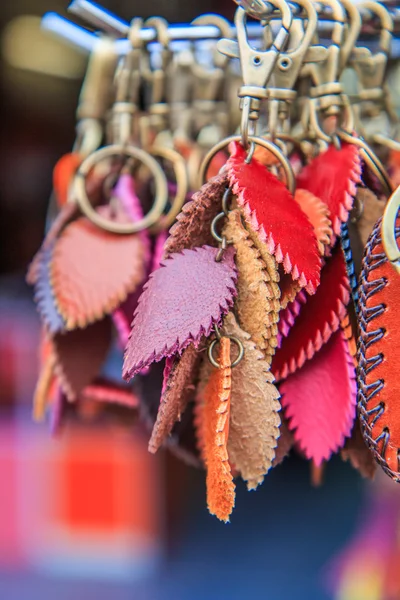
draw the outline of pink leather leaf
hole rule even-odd
[[[271,369],[277,381],[281,380],[301,367],[307,359],[311,359],[314,355],[340,326],[340,322],[346,314],[346,307],[350,298],[350,289],[345,260],[339,243],[332,252],[332,256],[328,258],[322,270],[320,284],[315,295],[308,297],[306,302],[301,308],[287,336],[282,338],[280,348],[276,350],[272,363]]]
[[[329,209],[334,235],[331,240],[331,245],[335,242],[336,236],[340,235],[341,224],[347,222],[349,213],[352,207],[357,185],[361,180],[361,172],[362,168],[360,154],[356,145],[342,142],[340,151],[331,144],[326,151],[315,158],[301,171],[297,178],[297,187],[306,189],[326,204]]]
[[[282,309],[279,314],[278,329],[278,349],[281,345],[283,338],[288,336],[291,328],[293,326],[296,319],[300,313],[302,306],[307,302],[307,296],[302,289],[296,296],[294,300],[287,304],[286,308]]]
[[[235,283],[237,278],[234,260],[234,249],[230,247],[224,253],[220,263],[215,260],[218,250],[209,246],[173,254],[162,262],[160,268],[152,273],[145,287],[136,310],[132,330],[125,354],[123,372],[123,377],[128,380],[138,372],[152,363],[181,352],[191,343],[197,347],[202,337],[209,335],[214,324],[220,322],[222,317],[229,311],[236,293]]]
[[[289,427],[294,433],[294,438],[307,458],[312,460],[316,466],[320,466],[324,460],[328,460],[333,452],[337,451],[345,444],[345,438],[349,436],[351,432],[356,413],[356,377],[352,358],[349,352],[346,339],[341,331],[337,331],[318,353],[299,370],[287,378],[280,387],[282,405],[285,409],[285,414],[289,422]]]
[[[138,398],[128,386],[100,377],[95,379],[92,383],[86,386],[83,390],[80,397],[83,399],[93,400],[104,403],[117,404],[131,408],[138,408],[139,404]]]
[[[145,276],[144,250],[142,240],[139,234],[123,235],[110,233],[95,226],[84,216],[66,227],[56,242],[51,267],[51,280],[57,308],[69,328],[84,327],[110,313],[132,293],[143,280]],[[108,207],[102,207],[102,214],[110,218],[112,210]],[[126,217],[121,216],[121,220],[126,222]]]
[[[318,248],[318,244],[313,227],[307,217],[284,184],[271,173],[260,163],[254,159],[248,164],[245,162],[246,152],[240,144],[236,143],[232,145],[232,153],[227,165],[230,183],[240,205],[244,208],[245,216],[262,241],[267,244],[269,251],[298,285],[313,295],[320,282],[321,260]]]

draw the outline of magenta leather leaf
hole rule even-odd
[[[50,279],[50,267],[54,245],[54,242],[41,250],[37,257],[36,268],[36,274],[34,290],[34,298],[41,318],[48,331],[52,334],[65,329],[65,322],[61,315],[57,309]]]
[[[353,205],[353,200],[357,190],[356,185],[360,183],[362,166],[359,151],[356,145],[342,142],[339,151],[331,144],[326,151],[315,158],[299,173],[297,180],[297,187],[305,189],[312,193],[325,203],[329,210],[334,233],[331,240],[331,247],[340,233],[342,223],[347,222],[349,213]]]
[[[305,288],[309,294],[313,294],[320,283],[321,260],[316,236],[312,225],[308,218],[285,185],[262,164],[255,159],[246,164],[246,152],[239,143],[234,143],[231,149],[232,154],[227,163],[229,180],[239,205],[243,208],[246,219],[257,233],[262,242],[266,244],[269,252],[283,268],[285,273],[290,275],[291,279],[301,288]]]
[[[278,344],[278,349],[281,345],[283,338],[288,336],[291,328],[294,324],[296,319],[300,313],[303,304],[307,303],[307,296],[303,290],[300,290],[292,302],[289,302],[285,308],[281,310],[279,314],[278,329],[278,334],[277,338]]]
[[[287,378],[280,386],[281,402],[296,442],[307,458],[312,460],[318,466],[343,446],[352,429],[356,413],[356,380],[354,364],[348,348],[348,343],[340,329],[330,339],[311,360],[295,373]]]
[[[231,246],[224,253],[220,263],[215,260],[219,249],[208,246],[173,254],[162,262],[160,268],[153,272],[145,286],[135,313],[132,330],[125,353],[123,371],[123,377],[128,380],[151,363],[181,352],[191,343],[198,347],[202,336],[209,336],[214,323],[220,323],[221,319],[229,310],[236,295],[235,285],[237,277],[234,259],[234,250]]]

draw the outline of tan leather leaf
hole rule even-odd
[[[350,319],[350,315],[347,311],[340,324],[341,328],[348,343],[348,349],[351,356],[353,360],[354,365],[357,369],[358,364],[357,357],[357,344],[354,333],[352,324]]]
[[[294,438],[293,434],[289,429],[287,422],[283,414],[280,415],[281,421],[279,432],[279,437],[277,441],[277,445],[275,449],[275,456],[272,464],[273,468],[282,463],[284,459],[288,456],[294,445]]]
[[[383,214],[386,204],[384,200],[379,199],[372,191],[367,188],[360,188],[357,189],[356,200],[356,205],[358,205],[361,213],[360,217],[356,222],[357,229],[363,246],[366,246],[369,237],[377,221]]]
[[[177,217],[176,222],[170,230],[170,234],[166,242],[164,250],[164,256],[167,257],[173,253],[180,252],[185,249],[190,249],[206,245],[216,246],[216,242],[211,233],[211,224],[216,215],[221,211],[221,208],[223,195],[228,184],[226,175],[219,174],[203,185],[200,190],[193,195],[192,199],[184,205],[181,212]]]
[[[276,296],[278,290],[271,283],[271,278],[266,264],[261,257],[259,251],[254,245],[246,229],[243,224],[240,212],[236,209],[229,213],[223,232],[228,241],[232,242],[236,250],[235,260],[238,273],[236,306],[241,327],[247,332],[258,347],[265,352],[266,358],[270,361],[277,345],[277,325],[280,307],[279,300]]]
[[[109,314],[131,294],[145,277],[144,247],[140,234],[123,235],[110,233],[93,225],[87,218],[83,217],[71,223],[63,230],[54,247],[53,259],[50,266],[50,275],[57,308],[65,321],[67,329],[81,328]],[[102,216],[111,218],[110,207],[102,207]],[[127,220],[121,216],[121,220]]]
[[[352,466],[359,471],[362,476],[369,479],[373,479],[377,468],[377,463],[375,462],[373,454],[366,445],[361,432],[359,420],[356,420],[352,433],[350,438],[347,439],[344,447],[341,451],[341,456],[344,461],[349,461]]]
[[[90,384],[99,374],[111,346],[112,336],[111,320],[106,318],[83,329],[78,329],[63,333],[56,333],[51,340],[55,361],[54,371],[65,394],[70,401],[76,400],[85,387]]]
[[[281,408],[278,389],[273,385],[274,379],[269,369],[269,365],[252,340],[249,334],[240,327],[233,314],[231,312],[225,317],[221,333],[239,338],[244,348],[244,356],[240,363],[232,369],[232,380],[230,425],[228,441],[228,451],[229,459],[246,482],[249,490],[254,489],[263,481],[264,477],[270,468],[275,457],[275,449],[280,432],[279,428],[281,421],[278,413]]]
[[[231,367],[230,350],[231,344],[229,338],[222,337],[219,345],[219,354],[217,358],[220,368],[210,366],[207,359],[204,361],[200,378],[201,383],[198,388],[196,399],[196,417],[195,421],[199,441],[207,472],[207,500],[209,511],[223,521],[227,522],[233,509],[235,501],[235,486],[228,458],[227,445],[229,430],[229,422],[231,387]]]
[[[155,453],[167,439],[170,434],[175,423],[181,419],[181,416],[185,410],[189,401],[194,398],[195,388],[195,384],[201,356],[195,347],[191,345],[184,350],[181,357],[176,357],[172,359],[166,359],[173,361],[171,367],[168,371],[167,379],[164,383],[164,387],[159,406],[156,421],[153,427],[151,438],[149,442],[149,451]]]
[[[294,199],[299,205],[310,221],[314,229],[318,244],[318,248],[321,255],[325,255],[325,249],[329,248],[333,234],[332,225],[329,216],[329,210],[326,204],[307,190],[305,190],[300,188],[295,190]]]

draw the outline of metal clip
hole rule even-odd
[[[115,76],[116,95],[113,107],[113,117],[112,121],[113,131],[113,142],[124,145],[130,142],[132,134],[133,116],[137,112],[141,81],[141,64],[143,53],[143,42],[140,35],[143,21],[139,17],[132,20],[128,36],[131,47],[131,49],[123,59],[117,69]]]
[[[240,7],[236,10],[235,21],[237,32],[237,42],[226,39],[220,40],[217,44],[218,50],[227,57],[240,59],[242,78],[244,84],[239,90],[238,95],[241,99],[242,118],[241,125],[242,142],[244,147],[248,148],[249,121],[257,121],[262,100],[268,97],[266,86],[268,81],[271,76],[280,54],[288,39],[292,22],[292,14],[288,4],[282,0],[275,0],[270,3],[277,7],[281,12],[282,23],[278,33],[269,49],[264,51],[254,49],[249,43],[246,27],[247,18],[246,11]]]

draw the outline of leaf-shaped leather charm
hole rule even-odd
[[[33,259],[29,267],[26,279],[29,285],[33,285],[36,283],[39,273],[39,267],[41,259],[41,254],[43,250],[48,250],[54,246],[54,243],[68,223],[78,216],[79,212],[79,209],[75,203],[68,203],[62,207],[59,213],[53,222],[43,242],[41,247]]]
[[[104,378],[98,377],[83,389],[80,395],[80,399],[93,400],[100,402],[110,404],[116,404],[132,408],[138,408],[139,404],[139,401],[137,397],[129,387]]]
[[[223,232],[228,241],[232,243],[236,251],[235,260],[238,273],[236,309],[241,327],[247,332],[258,347],[265,352],[266,358],[270,361],[277,345],[277,325],[280,307],[279,300],[279,289],[275,286],[270,285],[270,277],[265,264],[250,238],[248,233],[243,225],[239,210],[234,210],[229,213]]]
[[[364,441],[361,431],[359,422],[356,420],[350,438],[347,439],[344,447],[341,451],[341,456],[344,461],[349,461],[352,466],[359,471],[362,476],[369,479],[373,479],[376,471],[376,463],[371,452]]]
[[[287,304],[286,308],[282,309],[279,314],[278,331],[278,347],[280,347],[282,342],[283,338],[288,336],[291,328],[293,326],[296,319],[300,313],[302,306],[307,302],[307,296],[303,289],[296,296],[294,300]]]
[[[203,443],[202,450],[207,471],[207,502],[210,513],[216,515],[218,519],[227,522],[233,509],[235,500],[235,487],[228,458],[227,446],[229,431],[230,403],[231,393],[231,378],[230,339],[222,336],[219,344],[220,348],[218,358],[219,368],[213,368],[205,386],[200,386],[198,391],[196,420],[202,430],[199,436]],[[206,365],[206,372],[209,372],[208,365]]]
[[[230,462],[234,464],[235,468],[246,482],[249,490],[254,489],[261,483],[271,466],[275,456],[275,449],[279,435],[280,418],[278,413],[281,409],[279,401],[279,392],[273,384],[274,379],[269,369],[269,364],[251,339],[250,335],[241,329],[232,313],[228,313],[223,322],[222,334],[236,337],[242,342],[244,349],[244,356],[240,363],[232,369],[232,381],[230,423],[228,442],[228,453]]]
[[[318,248],[321,255],[325,254],[327,248],[331,245],[331,241],[333,234],[332,226],[327,205],[307,190],[298,188],[295,193],[294,198],[302,210],[307,216],[313,227],[318,244]]]
[[[45,325],[48,332],[52,334],[65,329],[66,323],[59,312],[55,303],[55,299],[53,290],[50,279],[50,267],[53,255],[54,248],[54,244],[41,250],[38,256],[36,267],[36,276],[34,298],[37,308],[42,320]]]
[[[357,191],[356,200],[359,205],[359,209],[360,215],[356,222],[357,228],[363,247],[365,247],[376,223],[383,215],[386,203],[384,200],[378,198],[372,191],[367,188],[358,187]]]
[[[341,224],[347,222],[350,211],[353,205],[353,199],[357,191],[356,185],[361,181],[361,161],[357,145],[342,142],[339,150],[332,145],[325,151],[311,161],[299,174],[297,180],[297,187],[305,189],[312,193],[326,204],[329,210],[333,231],[336,236],[340,235]],[[333,236],[331,243],[335,242],[335,236]]]
[[[290,274],[292,279],[301,287],[305,287],[310,294],[314,293],[319,284],[320,278],[321,262],[317,242],[312,225],[284,184],[280,181],[262,165],[254,159],[249,163],[245,162],[246,152],[239,143],[235,143],[232,147],[232,154],[227,163],[230,184],[239,204],[244,210],[246,218],[263,242],[267,244],[269,252],[283,266],[285,273]]]
[[[355,369],[343,333],[338,330],[318,353],[299,370],[284,381],[280,387],[282,405],[285,409],[285,414],[289,421],[289,427],[294,433],[295,439],[307,458],[312,460],[318,466],[330,458],[331,454],[343,446],[346,437],[350,435],[355,417],[356,395]]]
[[[357,344],[354,332],[352,323],[348,311],[341,321],[341,328],[347,341],[350,354],[352,356],[355,367],[357,367]]]
[[[227,175],[218,175],[205,183],[198,192],[193,195],[192,200],[186,203],[182,209],[170,231],[170,235],[165,246],[165,256],[167,257],[174,253],[179,252],[185,249],[190,249],[207,245],[215,245],[215,241],[211,233],[211,224],[216,215],[221,211],[222,201],[223,195],[228,185],[227,179]]]
[[[46,359],[42,365],[34,392],[33,403],[33,418],[36,422],[40,422],[44,420],[46,412],[49,394],[51,388],[54,381],[54,365],[55,361],[54,356],[50,354]]]
[[[400,379],[398,375],[398,361],[400,354],[400,337],[398,333],[398,309],[400,294],[400,277],[388,260],[383,248],[381,236],[381,221],[379,219],[368,242],[364,259],[360,287],[359,316],[360,334],[358,359],[359,363],[359,394],[358,401],[362,432],[368,445],[372,450],[376,459],[393,479],[400,482]],[[400,217],[396,224],[396,238],[400,239]]]
[[[63,206],[68,203],[69,190],[74,176],[82,161],[82,157],[78,153],[72,152],[64,155],[58,160],[53,170],[53,186],[56,196],[58,205]]]
[[[281,346],[276,352],[272,364],[271,369],[277,381],[283,379],[289,374],[293,373],[305,363],[307,359],[311,359],[318,350],[328,341],[332,334],[339,329],[341,319],[346,315],[346,306],[350,298],[348,280],[343,253],[339,243],[325,263],[321,276],[321,282],[316,294],[308,298],[306,303],[302,307],[287,337],[282,339]]]
[[[341,243],[345,259],[347,273],[352,297],[353,301],[353,307],[357,313],[358,308],[357,304],[358,300],[358,285],[353,258],[352,249],[350,241],[348,225],[347,223],[343,223],[341,229]]]
[[[58,310],[66,322],[67,329],[81,327],[100,319],[106,314],[110,313],[132,293],[145,277],[145,265],[143,259],[143,244],[139,234],[126,235],[114,234],[101,229],[92,224],[87,218],[83,217],[75,221],[65,228],[55,245],[51,267],[51,280]],[[103,207],[102,215],[111,218],[111,207]],[[125,217],[120,219],[126,221]]]
[[[195,386],[200,360],[200,355],[194,346],[190,346],[183,351],[181,358],[176,357],[165,373],[164,384],[156,421],[154,426],[149,444],[149,451],[155,453],[161,446],[169,436],[176,422],[180,420],[182,415],[185,410],[188,403],[194,396]]]
[[[98,376],[105,361],[111,345],[112,333],[111,322],[108,317],[83,329],[78,329],[62,333],[55,334],[52,339],[52,343],[55,360],[55,372],[59,380],[64,393],[70,401],[76,400],[83,389],[88,385]]]
[[[293,434],[289,429],[287,422],[283,414],[280,415],[281,423],[279,430],[279,437],[277,441],[277,445],[275,449],[275,455],[274,459],[272,463],[272,467],[275,467],[282,463],[284,459],[288,456],[294,445],[294,438]]]
[[[123,377],[128,380],[145,367],[166,357],[181,353],[190,344],[198,345],[203,336],[208,337],[214,324],[220,322],[222,316],[227,313],[232,305],[236,290],[235,286],[237,277],[234,261],[234,248],[228,248],[224,253],[221,262],[215,261],[219,249],[206,246],[192,250],[185,250],[181,253],[174,254],[162,262],[160,268],[153,272],[145,286],[135,313],[132,330],[125,354],[123,372]]]

